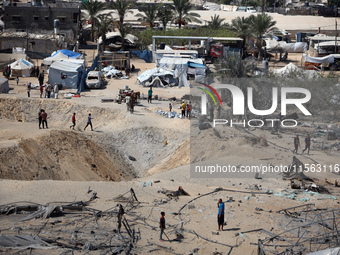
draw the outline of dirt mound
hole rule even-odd
[[[179,146],[176,150],[153,167],[148,170],[145,175],[148,176],[158,173],[165,172],[171,169],[176,168],[183,165],[188,165],[190,162],[190,139],[188,139]]]
[[[30,180],[40,180],[44,179],[61,180],[94,181],[104,180],[115,181],[119,181],[122,179],[128,180],[134,177],[133,171],[129,165],[124,162],[123,157],[117,154],[113,157],[96,143],[75,132],[53,130],[47,135],[32,139],[24,139],[20,141],[18,146],[14,147],[6,148],[0,150],[0,178],[5,179]]]

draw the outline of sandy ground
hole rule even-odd
[[[134,254],[167,254],[163,247],[151,253],[149,243],[167,246],[176,254],[188,254],[198,247],[197,254],[257,254],[257,240],[267,237],[264,232],[256,231],[240,236],[234,234],[249,230],[263,228],[274,233],[282,232],[289,221],[275,211],[288,207],[307,204],[299,200],[306,197],[307,202],[314,203],[316,208],[338,208],[337,200],[317,195],[311,196],[302,192],[294,200],[263,193],[269,190],[274,192],[291,191],[289,180],[283,180],[282,175],[268,176],[264,174],[261,179],[255,179],[253,174],[246,177],[206,178],[192,178],[190,171],[190,145],[196,147],[194,162],[240,165],[288,165],[292,163],[293,138],[295,134],[317,133],[315,128],[302,127],[281,130],[280,136],[264,130],[240,130],[228,128],[209,129],[196,133],[190,132],[190,124],[196,125],[198,120],[170,119],[156,114],[157,110],[167,111],[169,101],[154,101],[149,105],[146,100],[140,100],[134,114],[127,113],[125,104],[101,103],[101,98],[115,98],[120,88],[127,86],[146,95],[148,89],[136,83],[137,73],[129,79],[111,79],[105,88],[83,92],[80,98],[64,99],[39,99],[39,90],[33,90],[31,97],[27,98],[25,82],[39,83],[35,78],[21,78],[18,87],[14,80],[10,80],[11,93],[0,95],[0,161],[0,204],[25,201],[43,204],[56,201],[71,202],[89,199],[88,189],[96,191],[99,198],[91,203],[89,207],[104,211],[116,205],[114,198],[133,188],[141,204],[125,216],[142,235]],[[321,146],[334,144],[335,141],[327,141],[321,136],[314,136],[312,142],[311,155],[299,154],[295,156],[306,164],[318,163],[329,166],[339,164],[339,151],[335,149],[321,150]],[[161,210],[166,212],[167,232],[170,239],[175,239],[175,229],[182,221],[172,212],[178,212],[180,208],[196,196],[213,191],[220,186],[231,191],[220,191],[193,201],[194,207],[184,207],[182,214],[183,227],[186,231],[181,242],[159,242],[158,222]],[[5,215],[0,215],[1,225],[1,234],[14,234],[18,226],[27,234],[32,233],[31,227],[45,223],[37,219],[23,223],[15,221]],[[228,200],[231,196],[234,202],[226,204],[226,229],[218,235],[211,234],[216,229],[217,199]],[[324,185],[338,198],[339,189],[326,183],[325,178],[332,184],[338,178],[339,174],[326,172],[310,175],[318,185]],[[154,88],[154,94],[165,99],[173,97],[179,98],[190,93],[190,88]],[[180,185],[191,195],[169,200],[158,191],[162,189],[176,190]],[[48,114],[49,129],[38,129],[37,114],[42,107]],[[142,72],[155,66],[133,58],[134,65]],[[94,131],[83,130],[88,112],[92,112]],[[77,112],[77,125],[75,131],[69,129],[72,112]],[[42,231],[40,236],[51,238],[64,232]],[[194,232],[212,241],[235,246],[230,253],[228,247],[201,239]],[[67,216],[57,217],[63,224],[68,222]],[[174,110],[179,111],[180,102],[173,102]],[[136,215],[146,219],[147,225],[136,219]],[[50,250],[48,254],[61,254],[60,250]],[[300,55],[292,55],[292,61],[299,61]],[[151,186],[143,187],[141,182],[153,182]],[[268,144],[263,143],[253,137],[262,137]],[[32,254],[45,254],[34,249]],[[2,250],[10,255],[16,251]],[[262,194],[245,193],[252,190]],[[188,142],[195,135],[194,144]],[[89,254],[100,254],[100,251],[93,251]],[[77,250],[76,255],[85,253]],[[284,66],[281,62],[276,66]]]

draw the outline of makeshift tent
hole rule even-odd
[[[305,62],[314,63],[322,64],[323,63],[330,63],[330,64],[334,63],[334,56],[331,55],[323,57],[312,57],[305,55]]]
[[[152,51],[148,50],[131,50],[131,53],[142,59],[147,63],[152,63]]]
[[[13,77],[20,76],[25,77],[29,77],[31,72],[34,67],[34,65],[28,61],[22,58],[10,64],[11,70],[11,76]]]
[[[60,51],[59,52],[49,57],[44,59],[43,62],[44,65],[50,65],[54,62],[62,60],[68,59],[69,57]]]
[[[288,43],[284,41],[278,41],[271,38],[265,38],[266,46],[267,50],[270,51],[280,48],[281,48],[289,53],[303,53],[308,50],[308,45],[306,42]]]
[[[8,80],[1,76],[0,77],[0,93],[8,93],[9,89],[9,85]]]
[[[175,78],[175,72],[170,70],[166,70],[161,68],[152,68],[154,69],[147,70],[140,75],[137,79],[141,85],[142,84],[144,86],[148,86],[152,85],[155,87],[160,86],[164,86],[166,81],[171,87],[172,84],[177,85],[177,81],[173,78]],[[155,82],[158,81],[160,80],[163,82]]]
[[[51,56],[55,56],[56,55],[60,52],[67,56],[69,58],[71,58],[78,59],[82,57],[82,54],[80,53],[75,52],[70,50],[64,49],[60,50],[59,50],[51,54]]]
[[[301,73],[302,76],[311,79],[319,76],[319,74],[314,70],[302,70],[298,67],[295,65],[291,63],[280,69],[275,69],[274,68],[273,73],[281,76],[287,76],[292,73]]]
[[[85,71],[85,70],[81,64],[74,63],[63,61],[59,61],[51,64],[49,71],[49,77],[48,79],[51,84],[59,83],[64,87],[62,88],[74,89],[78,89],[81,83],[82,76]]]

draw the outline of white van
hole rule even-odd
[[[90,71],[87,76],[86,80],[86,84],[87,88],[100,88],[103,82],[102,75],[103,74],[99,71]]]
[[[257,12],[255,8],[251,6],[241,6],[237,8],[236,11],[237,12],[242,12],[255,13]]]

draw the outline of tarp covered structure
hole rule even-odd
[[[303,53],[307,51],[308,49],[308,45],[306,42],[288,43],[284,41],[278,41],[274,39],[266,38],[265,37],[266,47],[268,51],[269,51],[281,48],[289,53]]]
[[[334,56],[330,55],[322,57],[311,57],[307,55],[303,56],[305,57],[305,62],[314,63],[322,64],[323,63],[330,63],[330,64],[334,63]]]
[[[80,53],[75,52],[70,50],[64,49],[60,50],[59,50],[51,54],[51,56],[55,56],[56,55],[60,52],[67,56],[69,58],[71,58],[78,59],[82,57],[82,54]]]
[[[289,63],[284,67],[280,69],[275,69],[274,68],[273,73],[278,75],[281,76],[288,76],[293,73],[301,74],[301,76],[309,78],[309,79],[317,77],[318,75],[317,71],[313,70],[302,70],[298,67],[295,65],[291,63]]]
[[[8,80],[1,76],[0,77],[0,93],[8,93],[9,91],[9,85]]]
[[[160,80],[160,76],[163,81],[168,81],[168,83],[171,87],[171,83],[177,82],[175,79],[175,72],[173,71],[160,68],[155,68],[147,70],[140,75],[137,79],[139,83],[145,86],[149,86],[160,87],[165,86],[164,82],[155,82]],[[178,84],[173,84],[176,85]]]
[[[148,50],[131,50],[131,53],[142,59],[147,63],[152,63],[153,57],[152,55],[152,51]]]
[[[49,71],[49,79],[48,77],[49,82],[53,85],[53,84],[57,83],[61,84],[63,88],[73,89],[77,89],[81,86],[82,78],[83,74],[85,71],[84,67],[80,64],[64,61],[59,61],[51,64]]]
[[[34,65],[30,62],[22,58],[10,64],[11,70],[11,76],[13,77],[20,76],[25,77],[29,77],[31,72],[34,67]]]

